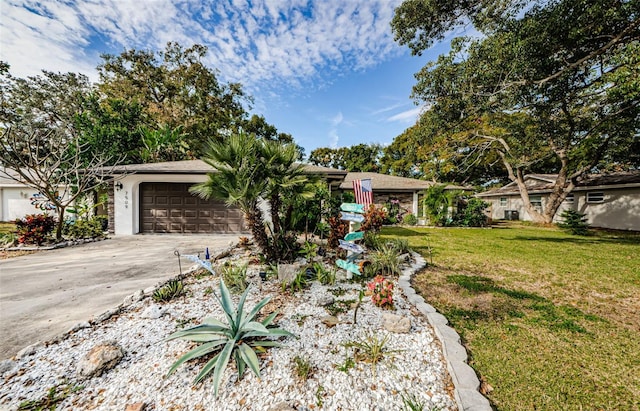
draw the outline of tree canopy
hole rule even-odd
[[[311,164],[355,172],[378,172],[380,169],[380,159],[382,151],[382,147],[377,144],[359,144],[348,147],[334,148],[323,147],[315,149],[311,152],[308,160]]]
[[[454,38],[450,51],[424,67],[416,76],[413,97],[431,106],[417,126],[435,135],[434,147],[444,161],[452,160],[460,167],[469,167],[499,159],[510,180],[516,182],[529,213],[535,220],[550,222],[566,196],[587,173],[604,169],[636,167],[640,165],[639,147],[640,59],[640,2],[636,0],[557,0],[553,1],[427,0],[406,0],[396,11],[391,25],[396,39],[417,55],[452,31],[470,22],[481,36]],[[523,175],[542,169],[558,173],[558,179],[541,213],[530,204]]]

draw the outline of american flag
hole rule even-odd
[[[355,198],[356,203],[364,205],[366,211],[373,202],[373,193],[371,179],[365,179],[363,180],[353,180],[353,186]]]

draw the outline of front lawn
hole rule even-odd
[[[470,354],[470,364],[480,376],[488,397],[498,410],[640,410],[640,262],[640,234],[598,232],[588,237],[571,236],[557,229],[511,224],[488,229],[466,229],[386,228],[382,235],[409,238],[410,246],[430,260],[429,248],[434,264],[413,278],[415,289],[450,320],[452,325],[460,334]]]

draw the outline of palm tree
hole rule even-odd
[[[259,207],[259,201],[266,187],[266,182],[259,154],[259,146],[254,136],[240,132],[232,135],[223,141],[211,140],[203,160],[216,171],[208,174],[206,182],[200,183],[191,187],[190,191],[204,199],[215,198],[224,200],[228,206],[236,206],[242,211],[256,242],[266,255],[270,254],[269,245],[262,213]]]

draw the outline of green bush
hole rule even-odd
[[[417,217],[412,213],[407,213],[403,218],[403,224],[407,225],[414,226],[417,224]]]
[[[399,275],[400,273],[399,254],[395,246],[388,244],[384,244],[379,247],[379,249],[371,254],[370,258],[373,270],[377,273],[385,276],[390,275]]]
[[[105,236],[104,227],[107,216],[95,216],[88,220],[82,219],[78,219],[72,222],[66,222],[63,231],[64,236],[71,239],[94,238],[101,238]]]
[[[588,233],[589,225],[585,216],[586,215],[571,209],[568,209],[562,212],[561,217],[564,221],[559,223],[558,222],[558,226],[568,232],[575,235],[587,235]]]
[[[467,227],[481,227],[486,226],[488,219],[484,212],[488,205],[489,204],[477,198],[474,197],[470,198],[460,198],[458,202],[458,209],[453,219],[453,225]]]
[[[47,238],[49,238],[55,227],[55,221],[54,217],[42,214],[32,214],[24,217],[24,218],[15,220],[16,229],[16,233],[18,236],[18,242],[24,244],[31,244],[42,245]]]
[[[260,372],[259,361],[255,351],[264,352],[266,348],[281,345],[275,341],[266,338],[289,336],[294,336],[289,332],[271,325],[276,316],[276,312],[269,315],[261,322],[253,320],[259,312],[271,299],[268,297],[259,302],[248,314],[244,312],[244,304],[249,290],[247,289],[240,297],[237,308],[233,304],[229,291],[221,279],[219,292],[220,296],[213,294],[224,311],[226,323],[214,318],[206,318],[203,324],[171,334],[166,340],[181,339],[197,342],[202,344],[188,352],[177,360],[171,367],[168,373],[169,376],[184,362],[206,356],[213,356],[195,378],[194,384],[199,382],[213,371],[214,396],[217,396],[222,375],[231,359],[235,361],[238,379],[241,379],[247,367],[260,379]]]

